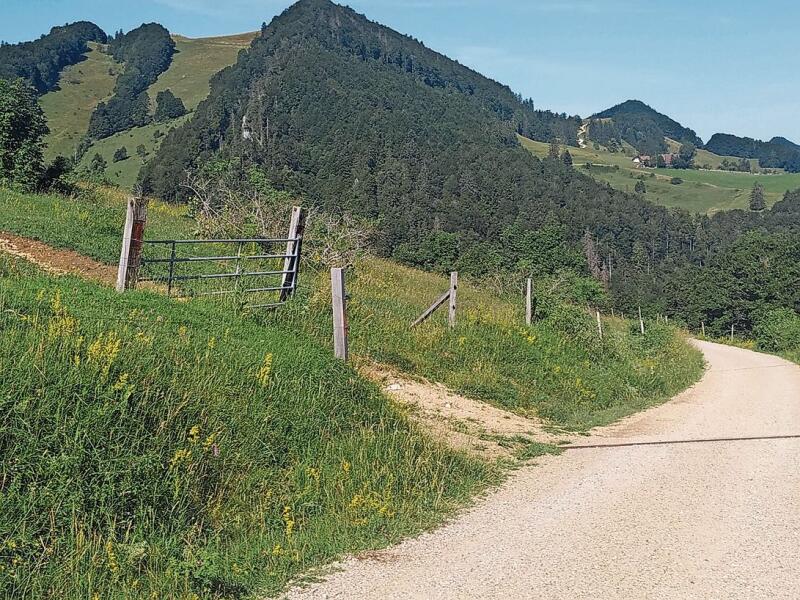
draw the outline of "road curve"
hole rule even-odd
[[[596,431],[575,443],[591,447],[570,450],[515,473],[506,484],[446,526],[365,558],[348,558],[320,585],[290,590],[289,599],[594,599],[800,599],[800,367],[779,358],[706,342],[697,342],[710,368],[700,383],[670,402]]]

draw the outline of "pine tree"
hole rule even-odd
[[[562,160],[564,164],[568,166],[572,166],[573,164],[573,160],[569,150],[565,150],[561,157]]]
[[[557,160],[560,156],[560,142],[559,138],[555,137],[551,139],[549,147],[549,158]]]
[[[113,162],[118,162],[123,161],[129,158],[127,148],[123,146],[119,148],[114,152],[113,157]]]
[[[640,180],[636,183],[635,190],[635,192],[641,194],[645,194],[646,192],[646,187],[644,181]]]
[[[764,195],[764,187],[760,182],[756,182],[751,190],[750,201],[750,210],[755,211],[763,211],[766,207]]]

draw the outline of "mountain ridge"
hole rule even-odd
[[[608,146],[611,142],[627,142],[642,154],[656,154],[667,152],[668,148],[664,138],[670,138],[682,144],[689,143],[698,148],[703,148],[703,141],[694,131],[639,100],[631,99],[599,112],[589,117],[589,139]]]

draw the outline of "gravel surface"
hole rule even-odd
[[[611,446],[573,449],[515,473],[506,484],[446,526],[386,550],[342,562],[321,584],[288,592],[291,599],[612,599],[800,599],[800,436],[800,380],[800,367],[775,357],[699,341],[710,367],[702,381],[670,402],[596,431],[574,443],[586,446]]]

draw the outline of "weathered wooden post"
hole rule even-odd
[[[641,334],[644,335],[645,333],[645,328],[642,316],[641,308],[639,305],[638,310]]]
[[[335,356],[340,359],[346,361],[348,357],[348,343],[347,339],[348,329],[346,310],[346,298],[343,268],[331,268],[331,275],[333,320],[334,346]]]
[[[450,328],[454,328],[456,323],[456,304],[458,284],[458,272],[451,272],[450,282],[449,303],[449,311],[448,322]]]
[[[701,321],[701,327],[702,335],[705,339],[705,325],[703,321]]]
[[[137,282],[142,250],[144,233],[147,216],[147,201],[140,194],[135,194],[128,199],[125,223],[123,231],[123,237],[116,286],[116,290],[121,293],[128,289],[134,289]]]
[[[603,333],[601,317],[600,312],[598,309],[596,312],[597,323],[599,336],[601,340],[603,337]]]
[[[734,325],[732,322],[731,326],[730,341],[733,342],[734,340]]]
[[[294,206],[292,211],[287,239],[286,255],[284,262],[281,286],[280,297],[281,302],[285,301],[296,291],[302,240],[305,228],[306,212],[302,207]]]
[[[532,323],[532,279],[527,277],[526,294],[526,323],[529,327]]]

